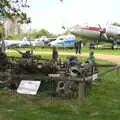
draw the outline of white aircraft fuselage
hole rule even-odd
[[[72,27],[69,31],[74,34],[75,32],[75,34],[79,34],[80,37],[84,39],[94,40],[98,40],[102,38],[104,40],[110,40],[108,38],[112,37],[114,39],[120,39],[120,27],[113,26],[111,25],[112,26],[107,26],[103,28],[101,28],[98,26],[99,27],[87,26],[81,26],[77,25],[77,26]]]

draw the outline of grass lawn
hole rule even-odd
[[[40,55],[42,58],[47,59],[51,59],[52,56],[49,54],[43,54],[35,53],[35,55]],[[22,56],[18,53],[14,52],[7,52],[8,57],[9,56],[13,56],[20,57]],[[106,63],[104,60],[97,60],[95,61],[99,64],[114,64],[108,61]],[[59,58],[62,60],[68,59],[66,58],[70,56],[71,55],[59,55]],[[85,61],[86,59],[86,57],[81,56],[77,56],[80,61]]]
[[[25,95],[20,95],[15,92],[15,91],[4,89],[5,90],[0,90],[0,120],[119,120],[120,118],[120,93],[119,95],[120,87],[120,79],[119,81],[120,75],[115,71],[112,72],[107,74],[103,77],[101,81],[97,81],[95,85],[92,86],[92,88],[86,90],[86,99],[83,104],[79,104],[79,102],[77,98],[69,99],[64,99],[55,97],[55,98],[51,97],[40,92],[35,96]],[[103,64],[107,63],[102,61],[97,61],[97,63]],[[78,59],[84,60],[85,58],[78,57],[80,58]],[[66,57],[65,55],[63,59],[67,58]],[[46,58],[46,54],[45,56],[41,56]],[[48,54],[48,58],[50,57]]]
[[[94,49],[95,53],[102,54],[109,54],[116,55],[120,55],[120,50],[110,50],[112,49],[108,50],[110,49],[106,50],[95,49],[95,51]],[[50,48],[40,48],[36,47],[38,48],[34,48],[34,52],[50,52],[53,50]],[[70,49],[66,48],[65,49],[61,48],[57,50],[60,52],[66,52],[75,53],[75,50],[74,49]],[[87,48],[82,48],[82,52],[84,53],[85,52],[89,52],[89,49]],[[19,50],[26,51],[26,50],[30,50],[32,48],[19,48]],[[6,51],[15,50],[13,49],[9,49]]]

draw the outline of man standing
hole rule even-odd
[[[77,53],[81,54],[81,40],[79,40],[75,42],[75,49],[77,55]]]

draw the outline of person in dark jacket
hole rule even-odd
[[[81,40],[79,40],[75,42],[74,47],[75,45],[75,51],[77,55],[77,53],[81,54]]]
[[[53,61],[57,61],[58,57],[58,52],[55,46],[53,46],[52,55],[52,59]]]

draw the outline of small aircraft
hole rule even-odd
[[[4,40],[5,46],[6,48],[15,47],[21,47],[26,45],[30,45],[30,40],[29,42],[25,36],[23,39],[19,40]]]
[[[43,41],[44,43],[48,43],[53,41],[57,39],[55,38],[49,38],[46,36],[40,36],[40,37],[36,39],[39,41]]]
[[[76,37],[74,35],[70,34],[71,35],[64,35],[57,37],[57,39],[56,40],[49,43],[48,45],[52,47],[52,46],[61,47],[74,47],[75,41],[76,41]]]
[[[18,46],[20,42],[19,40],[4,40],[5,46],[7,48],[9,48],[13,46]]]
[[[55,38],[48,38],[45,36],[40,36],[39,38],[33,39],[28,39],[25,37],[21,40],[19,41],[19,45],[18,46],[20,47],[32,45],[30,46],[36,46],[45,47],[45,44],[47,44],[52,41],[57,39]]]
[[[32,46],[39,46],[44,47],[50,42],[56,40],[56,38],[49,38],[45,36],[41,36],[41,37],[34,39],[34,42],[32,42]]]
[[[73,34],[79,34],[80,37],[84,39],[95,40],[102,41],[106,41],[111,42],[116,41],[120,39],[120,27],[114,26],[112,25],[106,26],[102,28],[100,25],[96,26],[90,26],[86,25],[84,26],[76,25],[69,29],[69,32]]]
[[[7,48],[14,47],[18,47],[31,46],[29,45],[34,46],[39,46],[44,47],[44,45],[49,43],[50,42],[54,40],[56,40],[56,38],[48,38],[44,36],[34,39],[29,39],[26,37],[23,38],[19,40],[4,40],[5,46]]]
[[[19,40],[18,45],[20,47],[29,46],[32,45],[30,46],[35,46],[35,41],[31,39],[29,39],[26,37],[22,38],[24,39]]]

